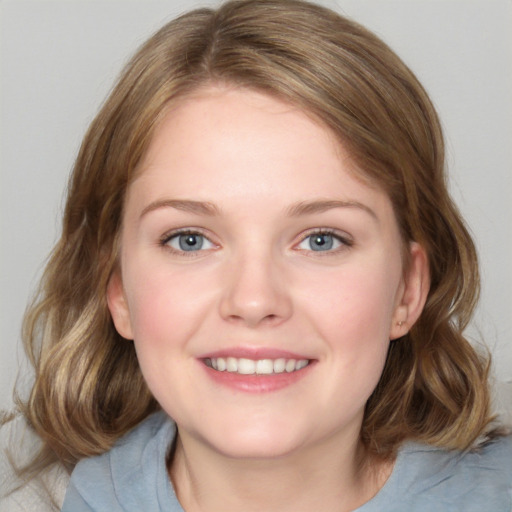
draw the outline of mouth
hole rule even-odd
[[[216,371],[244,375],[270,375],[287,374],[297,372],[308,366],[312,360],[304,359],[283,358],[271,359],[254,359],[230,357],[213,357],[211,358],[205,358],[203,361],[206,366]]]

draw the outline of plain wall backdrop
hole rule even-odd
[[[22,384],[28,382],[20,338],[21,319],[28,299],[34,292],[46,258],[58,236],[66,181],[83,134],[127,59],[152,32],[179,13],[201,4],[190,0],[148,1],[12,0],[0,5],[0,322],[0,409],[12,406],[12,387],[21,364]],[[494,356],[494,370],[512,410],[512,33],[512,0],[325,0],[326,4],[355,19],[374,31],[390,44],[419,77],[438,109],[445,129],[451,190],[475,236],[481,260],[483,283],[481,302],[470,331],[472,339],[484,340]]]

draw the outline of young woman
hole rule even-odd
[[[512,442],[492,431],[487,382],[488,363],[477,354],[462,334],[474,307],[479,285],[474,245],[446,189],[442,133],[434,108],[416,78],[385,44],[361,26],[317,5],[291,0],[243,0],[189,13],[166,25],[144,45],[130,63],[86,135],[71,179],[61,238],[46,269],[41,295],[26,317],[26,344],[36,369],[36,383],[22,411],[45,445],[31,472],[56,462],[73,471],[62,511],[141,510],[229,511],[234,510],[414,511],[449,510],[508,512],[511,508]]]

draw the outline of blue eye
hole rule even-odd
[[[327,233],[317,232],[305,237],[298,246],[299,249],[317,252],[325,252],[335,250],[344,245],[351,245],[349,242],[331,233]]]
[[[169,237],[164,240],[164,244],[179,252],[194,252],[214,248],[213,244],[202,234],[193,232],[177,233]]]
[[[309,237],[309,245],[312,250],[320,251],[324,251],[331,250],[334,245],[334,239],[332,235],[324,234],[316,234]]]

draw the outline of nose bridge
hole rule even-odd
[[[263,244],[252,244],[235,252],[229,264],[229,276],[226,281],[220,307],[222,316],[226,319],[242,321],[250,326],[256,326],[263,322],[268,323],[279,323],[285,320],[291,315],[292,303],[285,282],[285,274],[281,265],[279,255],[274,252],[271,247],[262,247]]]

